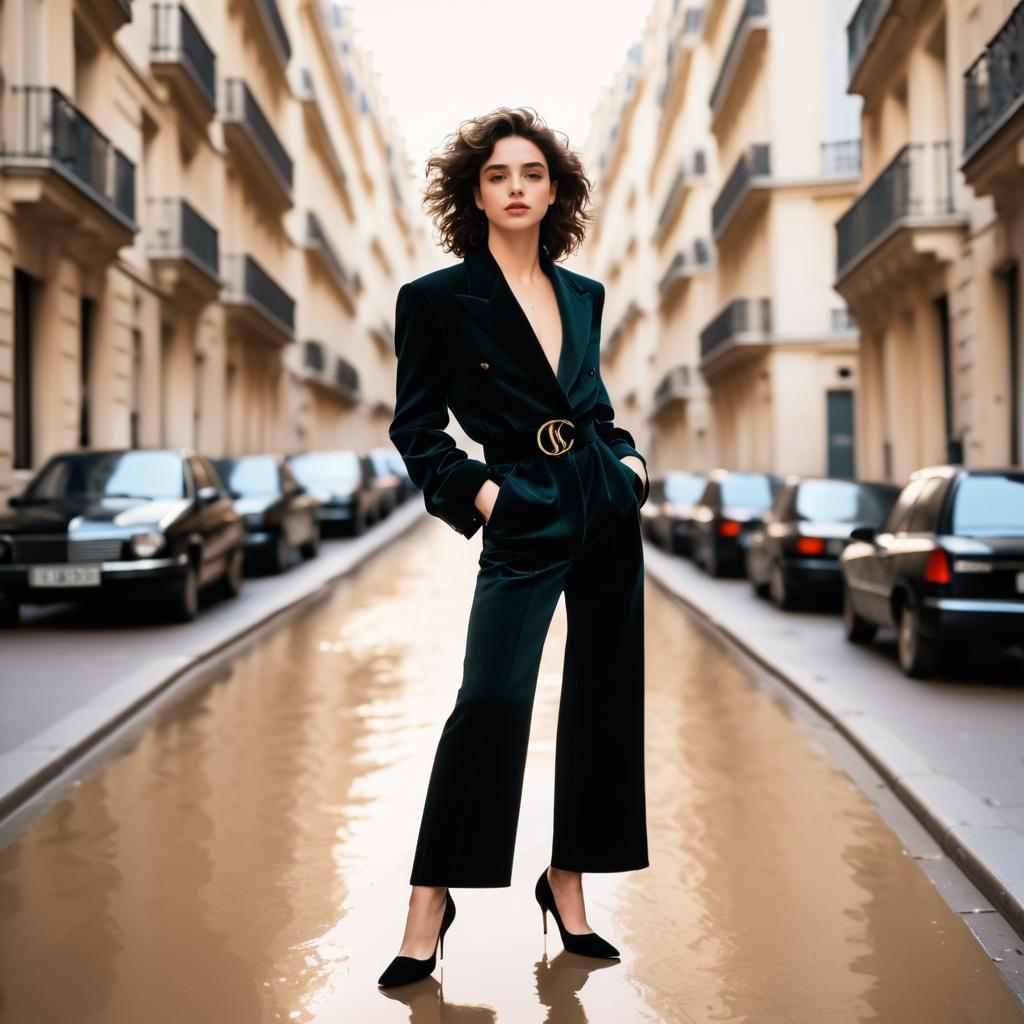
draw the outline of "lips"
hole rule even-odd
[[[526,204],[516,203],[514,204],[510,204],[504,208],[507,210],[526,209],[530,208]]]

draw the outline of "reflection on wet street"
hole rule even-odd
[[[624,952],[620,963],[565,955],[551,918],[546,946],[532,888],[550,849],[555,727],[566,619],[560,604],[545,649],[537,695],[511,888],[452,890],[459,909],[435,975],[411,986],[379,991],[375,981],[400,946],[409,891],[407,881],[433,751],[459,684],[479,544],[427,519],[299,618],[254,644],[210,687],[163,712],[132,749],[79,786],[0,852],[0,1020],[14,1024],[257,1024],[264,1021],[371,1022],[711,1022],[1001,1022],[1021,1019],[982,949],[864,797],[768,693],[757,690],[654,584],[647,587],[647,761],[651,866],[640,872],[584,875],[589,923]]]

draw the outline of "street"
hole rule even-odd
[[[996,1022],[1020,1020],[1020,1009],[981,945],[923,869],[930,838],[906,811],[895,831],[852,779],[865,769],[836,763],[809,711],[720,644],[658,585],[646,587],[647,787],[652,866],[642,872],[584,876],[590,925],[623,949],[622,961],[590,961],[563,952],[555,929],[544,938],[531,886],[549,850],[554,737],[565,629],[563,605],[556,611],[541,665],[511,890],[455,889],[458,912],[434,976],[402,989],[379,992],[374,980],[399,947],[409,891],[407,877],[433,749],[458,687],[478,545],[426,518],[284,623],[257,633],[201,686],[163,705],[133,741],[96,766],[0,850],[0,987],[4,1022],[54,1022],[391,1021],[447,1019],[450,1013],[492,1021],[687,1022],[746,1019],[761,1022]],[[969,901],[972,888],[947,861],[945,886]]]

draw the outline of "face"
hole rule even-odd
[[[557,183],[550,180],[547,162],[541,149],[531,140],[512,134],[498,140],[492,152],[482,165],[474,196],[477,207],[483,210],[491,224],[502,230],[513,231],[528,230],[539,223],[555,200]],[[509,208],[511,203],[526,209]]]

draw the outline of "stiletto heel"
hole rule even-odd
[[[587,956],[600,957],[619,957],[619,951],[595,932],[581,933],[572,933],[566,930],[558,910],[545,868],[535,886],[535,896],[542,909],[545,935],[547,933],[546,924],[546,912],[550,910],[556,922],[564,947],[568,951]]]
[[[378,980],[378,985],[388,987],[405,984],[421,979],[431,973],[435,966],[439,946],[441,959],[443,959],[443,943],[445,933],[455,918],[456,910],[454,901],[449,891],[446,891],[445,906],[438,937],[435,943],[434,952],[426,960],[399,955],[395,957]]]

